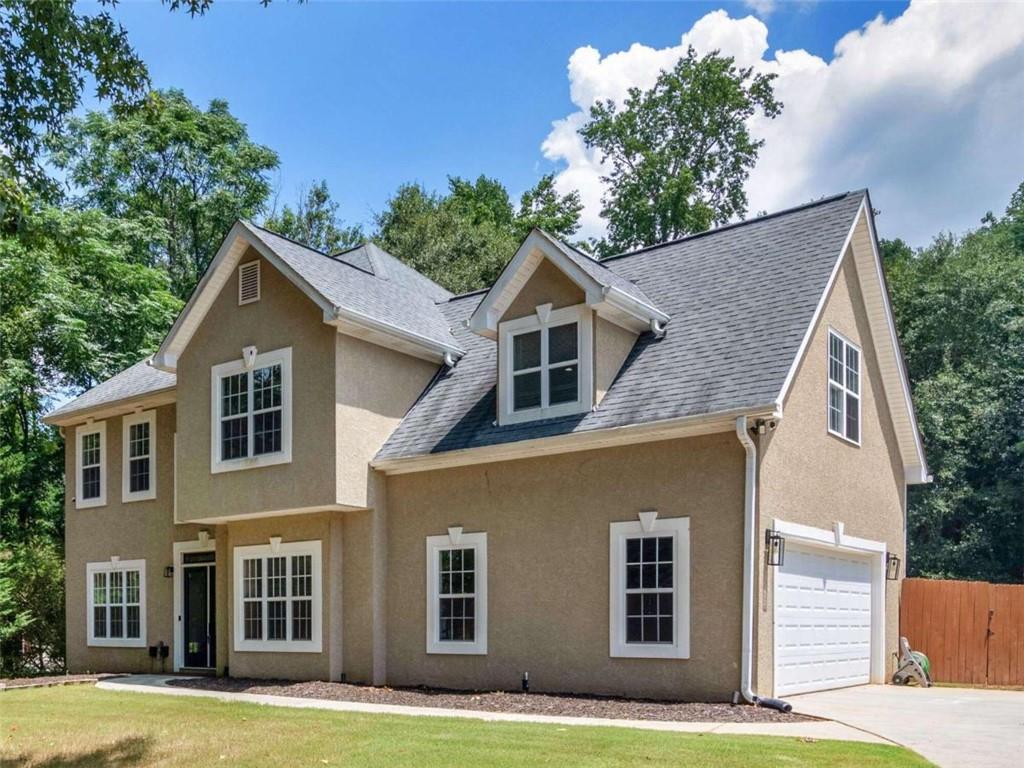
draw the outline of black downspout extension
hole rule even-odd
[[[792,705],[784,700],[773,698],[767,698],[755,697],[755,702],[756,706],[774,709],[784,713],[790,713],[792,710]]]

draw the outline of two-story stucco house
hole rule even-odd
[[[248,676],[484,689],[517,689],[525,672],[536,690],[722,700],[737,691],[761,697],[885,680],[897,642],[897,580],[905,545],[906,487],[929,479],[881,267],[869,197],[858,191],[598,262],[538,230],[529,235],[492,288],[456,297],[371,244],[328,256],[242,221],[235,225],[158,352],[48,415],[66,435],[67,654],[70,670],[149,671],[151,646],[170,646],[168,669]]]

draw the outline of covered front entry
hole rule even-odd
[[[789,526],[791,533],[787,536],[784,563],[778,567],[774,577],[774,689],[777,696],[871,683],[884,661],[881,655],[884,638],[884,579],[879,577],[883,556],[859,546],[844,546],[841,525],[836,532],[818,531],[814,537],[800,535],[817,529],[798,530],[804,526]],[[875,546],[876,542],[853,541]]]

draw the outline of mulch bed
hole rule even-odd
[[[115,674],[93,674],[89,675],[56,675],[0,679],[0,690],[20,688],[46,687],[51,686],[84,683],[93,683],[101,679],[119,676]]]
[[[274,695],[325,700],[557,716],[700,722],[794,722],[814,719],[792,714],[785,714],[775,710],[745,705],[733,706],[727,703],[706,703],[659,701],[571,694],[460,691],[429,688],[390,688],[327,682],[300,682],[238,678],[178,678],[169,682],[172,686],[215,691]]]

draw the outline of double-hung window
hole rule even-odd
[[[153,499],[156,494],[156,454],[155,410],[124,416],[123,421],[122,499],[126,502]]]
[[[499,414],[501,423],[513,423],[542,418],[556,417],[589,410],[593,403],[592,380],[592,322],[585,304],[552,311],[549,305],[543,305],[532,315],[501,323],[500,336],[502,380],[499,389]]]
[[[449,535],[427,537],[427,652],[443,654],[487,654],[487,533],[459,534],[455,536]]]
[[[235,547],[234,554],[235,651],[276,651],[319,652],[322,648],[321,620],[321,544],[318,540],[253,546]]]
[[[291,458],[291,348],[286,348],[215,366],[212,370],[211,388],[212,394],[211,411],[213,415],[211,455],[211,472],[220,472],[289,462]]]
[[[88,563],[86,567],[86,581],[88,593],[87,640],[89,646],[145,647],[146,643],[145,590],[145,560]]]
[[[830,328],[828,336],[828,432],[860,445],[861,436],[861,350],[855,345]]]
[[[610,655],[614,657],[687,658],[689,654],[689,517],[660,519],[647,513],[641,513],[648,516],[646,528],[642,521],[612,523],[610,530]]]
[[[106,505],[106,422],[97,422],[92,424],[76,428],[77,453],[76,492],[75,502],[78,509]]]

